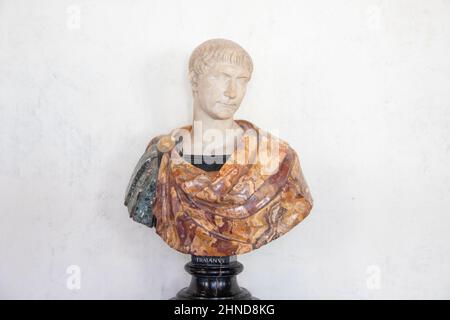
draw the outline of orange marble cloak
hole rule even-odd
[[[156,232],[169,246],[180,252],[200,256],[228,256],[246,253],[272,241],[289,231],[306,217],[312,209],[313,203],[308,187],[302,172],[297,154],[286,142],[258,128],[248,121],[235,120],[245,131],[237,147],[219,171],[211,172],[204,171],[183,159],[175,148],[163,154],[159,168],[156,193],[156,200],[153,205],[153,213],[157,219]],[[266,148],[261,152],[263,143]]]

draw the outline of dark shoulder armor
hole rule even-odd
[[[124,203],[127,207],[131,218],[135,221],[143,224],[151,228],[152,227],[156,226],[156,217],[153,216],[152,207],[156,197],[156,190],[159,167],[162,155],[157,148],[158,136],[151,141],[145,152],[140,159],[134,170],[128,185]]]

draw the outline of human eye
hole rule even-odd
[[[230,78],[227,74],[223,73],[219,73],[211,75],[210,79],[220,81],[225,81]]]
[[[240,83],[244,84],[247,83],[249,79],[247,78],[249,77],[240,77],[237,79]]]

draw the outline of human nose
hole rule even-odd
[[[236,97],[236,84],[234,80],[231,80],[229,83],[225,92],[225,96],[232,99]]]

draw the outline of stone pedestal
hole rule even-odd
[[[177,295],[172,299],[179,300],[255,300],[247,289],[239,287],[236,276],[243,271],[243,265],[237,261],[236,256],[224,257],[192,256],[191,261],[185,265],[185,270],[193,276],[189,286],[179,291]]]

